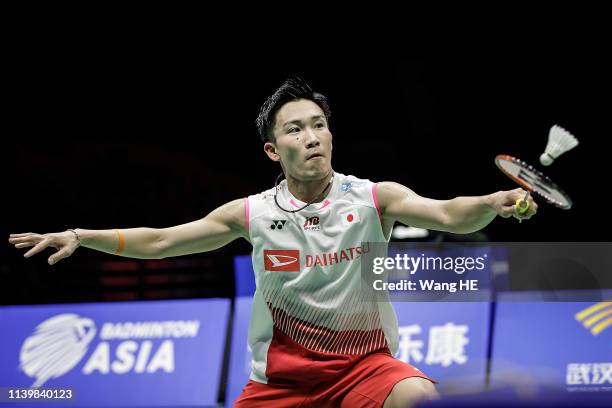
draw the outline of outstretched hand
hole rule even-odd
[[[512,216],[520,220],[525,220],[530,218],[537,212],[538,206],[530,195],[522,188],[517,188],[517,189],[506,191],[500,191],[492,195],[492,205],[497,214],[505,218]],[[517,203],[522,203],[526,196],[528,205],[527,209],[523,214],[517,206]]]
[[[9,239],[9,243],[14,244],[17,249],[34,247],[24,254],[24,257],[27,258],[40,252],[48,247],[52,247],[58,250],[48,258],[49,265],[53,265],[60,260],[71,256],[80,245],[79,241],[74,233],[70,231],[65,232],[42,234],[31,233],[10,234]]]

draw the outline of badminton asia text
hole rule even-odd
[[[183,338],[196,338],[199,330],[200,322],[195,320],[193,321],[177,321],[104,323],[100,332],[100,340],[106,340],[99,343],[82,370],[84,374],[91,374],[96,371],[103,375],[112,372],[116,374],[124,374],[131,371],[138,373],[153,373],[160,370],[170,373],[174,372],[175,362],[174,339]],[[115,348],[115,356],[113,360],[111,342],[113,340],[122,340]],[[155,351],[156,339],[164,339]]]

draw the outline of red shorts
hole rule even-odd
[[[233,406],[234,408],[281,407],[348,407],[352,408],[367,407],[381,407],[397,382],[409,377],[421,377],[436,383],[415,367],[396,359],[387,351],[380,350],[367,355],[357,361],[352,365],[332,379],[328,378],[321,382],[275,384],[275,385],[264,384],[250,380]]]

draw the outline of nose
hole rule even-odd
[[[320,142],[315,133],[311,128],[307,128],[305,133],[306,133],[305,139],[306,147],[307,148],[311,148],[316,147],[320,145]]]

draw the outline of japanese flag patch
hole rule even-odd
[[[354,210],[348,210],[350,211],[345,211],[341,213],[340,214],[342,225],[347,226],[348,226],[359,223],[360,219],[358,211]]]

